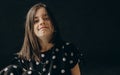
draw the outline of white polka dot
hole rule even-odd
[[[53,65],[53,69],[56,69],[57,66],[55,65]]]
[[[65,73],[65,70],[63,69],[62,68],[61,73]]]
[[[15,57],[13,58],[17,59],[19,58]]]
[[[43,68],[43,72],[47,71],[46,70],[46,68]]]
[[[24,67],[23,70],[23,71],[27,71]]]
[[[82,52],[80,55],[83,56]]]
[[[32,74],[32,71],[29,71],[26,73],[31,74]]]
[[[71,56],[75,55],[73,54],[75,53],[71,52]]]
[[[70,60],[70,64],[74,63],[73,62],[73,60]]]
[[[20,62],[20,60],[17,61]]]
[[[65,61],[66,61],[66,58],[64,56],[62,60]]]
[[[8,69],[9,68],[5,68],[4,71],[7,71]]]
[[[15,65],[13,65],[13,68],[17,68],[17,66]]]
[[[24,63],[24,60],[22,60],[22,63]]]
[[[10,75],[14,75],[14,73],[10,73]]]
[[[36,65],[39,65],[39,62],[36,62]]]
[[[46,60],[46,64],[50,63],[48,62],[50,61]]]
[[[29,63],[31,60],[32,59],[29,59]]]
[[[32,70],[32,67],[29,67],[30,70]]]
[[[52,59],[55,59],[56,58],[55,54],[53,57],[52,55]]]
[[[41,54],[41,57],[45,57],[45,54]]]
[[[59,50],[57,47],[55,51],[58,52]]]
[[[41,75],[40,71],[39,73],[38,71],[39,75]]]
[[[71,44],[67,42],[66,45],[67,45]]]
[[[47,74],[50,75],[50,72]]]

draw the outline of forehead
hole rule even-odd
[[[43,7],[42,7],[38,9],[37,10],[35,14],[35,17],[39,17],[48,16],[47,13],[46,9]]]

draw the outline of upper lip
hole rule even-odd
[[[41,26],[39,30],[43,28],[49,28],[45,26],[42,27]]]

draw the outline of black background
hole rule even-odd
[[[119,43],[120,35],[120,28],[119,30],[120,24],[120,7],[119,2],[111,0],[61,0],[1,0],[0,3],[0,69],[1,69],[6,66],[11,59],[11,55],[14,53],[19,51],[22,45],[24,36],[24,25],[26,14],[29,8],[33,5],[38,2],[42,2],[47,4],[48,7],[52,10],[55,17],[59,25],[60,31],[62,36],[64,40],[73,42],[76,46],[80,48],[80,49],[83,53],[83,59],[80,66],[81,66],[81,70],[83,75],[120,75],[119,71],[120,69],[120,64],[119,66],[120,60],[120,47]]]

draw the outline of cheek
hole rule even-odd
[[[37,30],[37,29],[36,25],[34,25],[33,30],[35,34]]]
[[[54,32],[54,28],[53,25],[50,25],[50,28],[52,32]]]
[[[52,31],[54,31],[54,27],[51,22],[49,22],[49,26]]]

